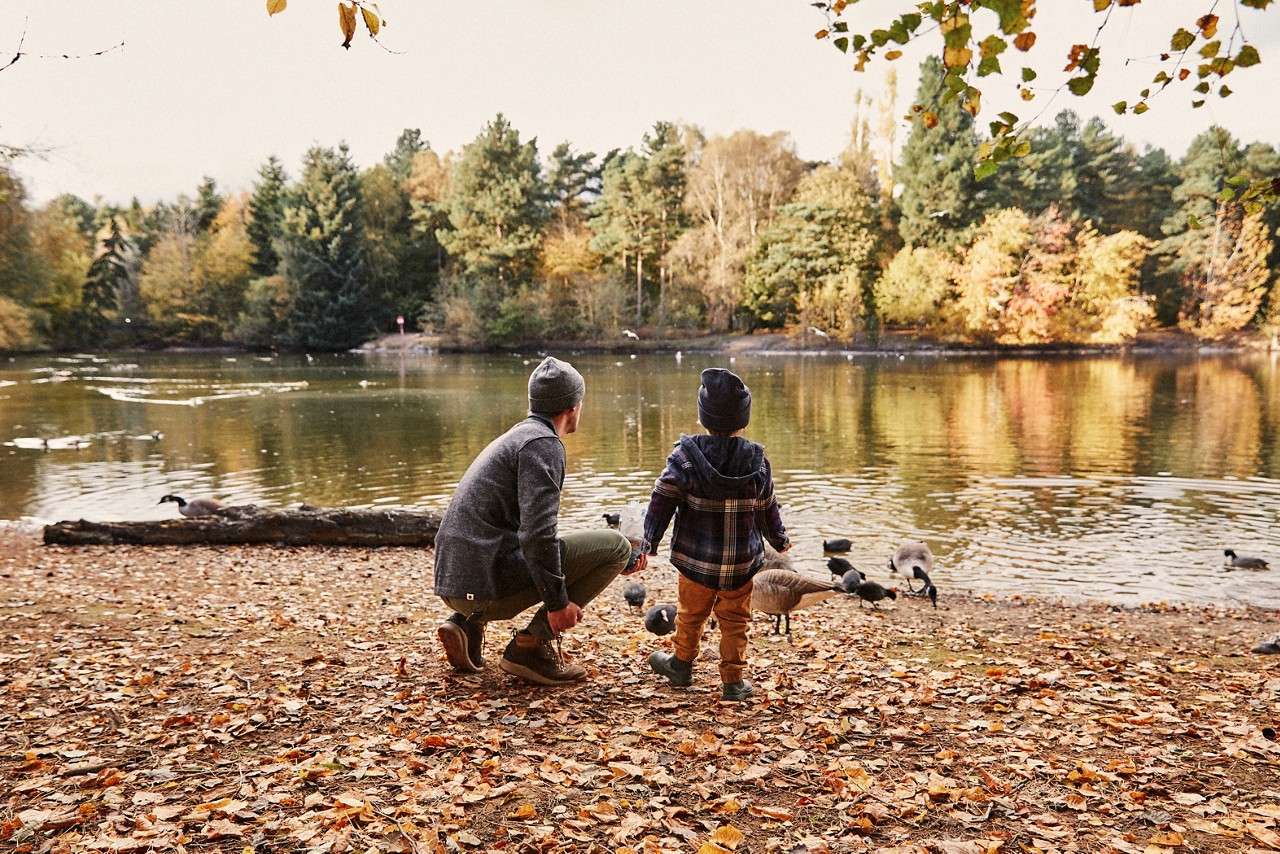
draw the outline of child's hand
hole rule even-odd
[[[640,553],[637,558],[633,566],[628,570],[622,573],[624,575],[630,575],[642,572],[647,568],[647,559],[648,555],[644,553]]]
[[[792,550],[793,544],[790,540],[785,545],[779,552],[780,554],[784,554]]]

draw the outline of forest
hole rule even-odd
[[[786,132],[709,135],[695,126],[658,120],[632,148],[597,154],[563,142],[544,152],[499,113],[461,151],[436,152],[419,129],[405,129],[381,162],[361,169],[344,146],[311,148],[293,173],[274,156],[262,165],[251,191],[225,194],[210,177],[174,200],[122,206],[67,194],[33,207],[20,177],[21,159],[0,160],[0,350],[231,345],[259,349],[343,350],[395,329],[395,317],[461,344],[493,347],[541,341],[606,341],[628,329],[656,335],[810,329],[838,342],[872,342],[886,329],[907,329],[943,342],[1002,344],[1123,344],[1147,328],[1173,327],[1209,341],[1247,330],[1275,336],[1280,329],[1280,204],[1250,213],[1234,198],[1233,187],[1280,174],[1280,154],[1272,143],[1240,141],[1220,126],[1202,131],[1181,156],[1127,142],[1096,117],[1085,121],[1069,109],[1030,133],[1030,150],[980,179],[973,168],[988,137],[958,101],[942,98],[945,68],[929,58],[912,102],[932,109],[904,108],[891,75],[886,91],[852,104],[848,146],[827,162],[804,161]]]

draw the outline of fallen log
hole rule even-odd
[[[302,507],[297,509],[279,510],[245,505],[223,508],[212,516],[138,522],[61,521],[44,527],[44,544],[70,546],[127,544],[142,545],[211,545],[256,544],[374,547],[381,546],[432,546],[441,518],[433,513],[386,509],[382,510]]]

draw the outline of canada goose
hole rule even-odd
[[[872,603],[873,607],[878,609],[878,602],[888,598],[896,600],[897,592],[895,588],[886,588],[873,581],[866,580],[861,582],[849,592],[859,597],[860,600]]]
[[[890,572],[900,572],[907,576],[908,590],[916,593],[911,580],[923,578],[928,585],[928,574],[933,570],[934,558],[927,544],[923,542],[908,542],[899,547],[889,562]],[[914,574],[917,568],[923,575]]]
[[[621,332],[629,339],[633,340],[637,340],[641,337],[630,329],[625,329]]]
[[[602,515],[608,527],[616,530],[620,528],[621,513],[604,513]]]
[[[650,608],[645,616],[645,627],[650,633],[660,636],[668,634],[674,631],[677,609],[675,605],[669,604],[659,604]]]
[[[1235,569],[1239,569],[1259,571],[1267,570],[1270,568],[1266,560],[1258,557],[1238,555],[1233,549],[1226,549],[1223,554],[1228,560],[1228,571]]]
[[[837,539],[824,540],[823,545],[824,552],[829,553],[846,553],[851,550],[852,544],[850,540],[846,538],[835,538]]]
[[[644,604],[647,594],[646,588],[642,583],[633,581],[625,585],[623,589],[623,598],[630,607],[638,609]]]
[[[162,504],[172,502],[177,504],[179,513],[184,517],[193,518],[213,515],[222,508],[222,504],[212,499],[199,498],[188,501],[178,496],[169,494],[162,497],[158,503]]]
[[[937,610],[937,597],[938,595],[936,586],[929,582],[925,590],[925,593],[929,598],[934,609]]]
[[[827,338],[829,337],[828,333],[814,326],[809,326],[807,331],[821,338]]]
[[[1275,635],[1262,641],[1252,649],[1253,654],[1270,655],[1280,654],[1280,634]]]
[[[843,591],[835,582],[818,580],[784,570],[771,569],[759,572],[754,578],[751,600],[752,609],[775,617],[773,634],[780,634],[784,619],[786,628],[785,632],[790,640],[790,613],[829,598]]]

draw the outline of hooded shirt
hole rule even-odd
[[[644,551],[654,555],[674,515],[675,523],[671,546],[671,561],[684,576],[704,586],[721,590],[734,590],[751,580],[764,561],[764,539],[780,552],[789,543],[774,494],[770,465],[762,446],[740,437],[702,435],[681,437],[655,485],[644,523]]]

